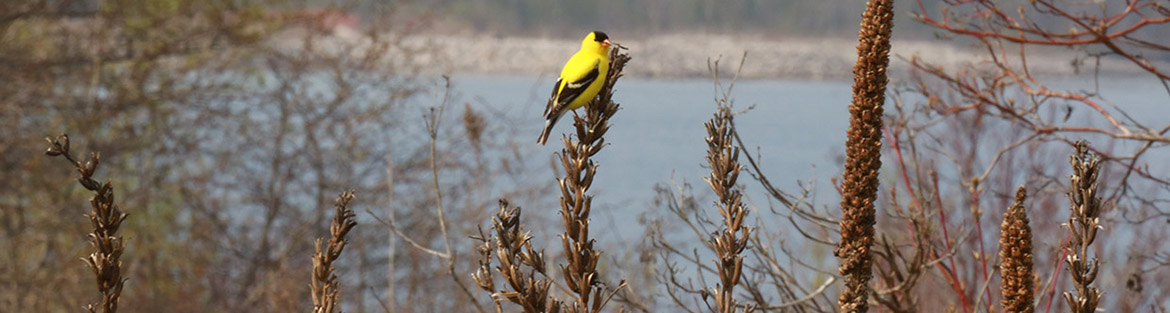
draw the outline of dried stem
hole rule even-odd
[[[609,127],[608,121],[617,111],[620,106],[612,101],[613,86],[622,75],[621,71],[630,58],[614,49],[611,53],[611,68],[605,84],[599,94],[598,98],[586,105],[585,116],[574,115],[574,125],[577,137],[563,137],[565,147],[559,155],[567,177],[559,180],[562,195],[560,199],[562,217],[565,233],[561,236],[567,264],[560,266],[568,287],[575,295],[576,299],[567,311],[572,313],[591,312],[599,312],[613,295],[624,286],[624,282],[604,297],[602,292],[605,288],[598,278],[597,268],[601,252],[594,249],[594,241],[589,235],[589,220],[592,196],[586,194],[593,181],[597,166],[590,158],[597,153],[605,146],[604,135]]]
[[[476,239],[482,242],[477,249],[480,255],[478,270],[471,276],[480,288],[492,294],[498,312],[502,312],[501,301],[507,300],[520,306],[525,313],[559,313],[563,303],[549,296],[552,281],[546,273],[543,251],[536,251],[531,244],[531,233],[522,229],[521,216],[521,207],[511,207],[506,199],[500,199],[500,210],[493,219],[494,238],[489,237],[480,230],[480,235]],[[499,273],[508,285],[508,289],[497,289],[491,268],[492,250],[497,251],[496,258],[499,263],[495,271]],[[536,273],[540,274],[540,278],[536,278]]]
[[[736,182],[742,167],[738,160],[740,149],[734,145],[731,124],[733,117],[730,107],[720,103],[718,110],[710,121],[705,124],[708,146],[707,161],[711,169],[711,177],[704,178],[720,200],[715,204],[724,222],[724,228],[711,238],[711,244],[716,254],[720,283],[713,290],[716,301],[715,310],[720,313],[751,312],[755,310],[755,306],[747,305],[741,311],[737,309],[737,302],[734,298],[734,287],[739,284],[743,267],[744,258],[741,254],[747,246],[752,228],[743,225],[748,212],[741,200],[743,195],[737,187]]]
[[[443,196],[439,180],[438,167],[437,141],[440,123],[452,89],[451,81],[449,76],[443,75],[445,85],[443,95],[437,107],[430,108],[429,113],[424,116],[428,135],[430,152],[429,159],[436,206],[437,217],[444,246],[444,252],[438,255],[447,260],[447,272],[461,292],[467,297],[468,301],[474,305],[478,312],[484,313],[484,310],[470,290],[457,273],[455,267],[458,260],[456,251],[452,250],[448,233],[443,202]],[[413,240],[404,236],[408,240]]]
[[[312,297],[314,305],[313,313],[327,313],[340,312],[340,295],[339,282],[334,271],[333,262],[337,260],[342,252],[347,242],[345,236],[356,226],[355,213],[347,207],[354,196],[353,191],[346,191],[339,195],[334,204],[335,216],[331,224],[330,241],[323,252],[322,248],[323,238],[318,238],[315,244],[316,252],[313,257],[313,272],[311,284]]]
[[[675,306],[673,311],[697,313],[701,311],[724,312],[743,310],[782,312],[836,312],[836,307],[826,292],[838,281],[837,273],[828,272],[801,259],[800,254],[786,248],[784,233],[768,231],[769,223],[761,223],[764,217],[756,217],[756,223],[749,230],[744,224],[748,217],[737,185],[739,174],[747,167],[746,175],[758,181],[770,196],[788,211],[768,210],[775,216],[790,223],[775,224],[778,228],[793,229],[814,243],[835,246],[835,242],[825,241],[825,234],[837,232],[838,221],[817,210],[809,197],[812,185],[802,185],[799,193],[789,193],[776,188],[762,171],[760,165],[746,149],[746,145],[737,133],[733,116],[752,109],[731,110],[732,92],[740,72],[736,71],[730,83],[725,85],[720,82],[719,59],[708,61],[715,88],[717,109],[714,121],[707,123],[710,149],[707,158],[714,175],[704,178],[720,197],[716,205],[723,218],[711,219],[689,190],[690,184],[677,182],[670,188],[665,183],[655,187],[657,195],[655,203],[683,223],[682,228],[702,241],[689,240],[679,234],[667,234],[662,221],[650,222],[646,236],[651,250],[666,267],[657,271],[656,278],[666,296]],[[819,276],[815,285],[804,286],[797,266]],[[704,262],[699,251],[705,247],[718,259]],[[716,276],[721,280],[712,285],[706,281]],[[692,266],[696,276],[683,276]],[[738,65],[741,70],[746,62],[746,53]],[[817,258],[816,254],[804,253],[808,257]],[[702,244],[694,249],[685,245]],[[747,163],[739,163],[739,157],[745,158]]]
[[[892,205],[895,209],[891,218],[906,220],[906,228],[909,238],[901,237],[909,243],[902,243],[887,234],[878,235],[877,246],[873,251],[875,257],[874,266],[880,288],[876,286],[872,295],[877,303],[881,305],[883,311],[887,310],[899,313],[920,312],[919,296],[912,292],[924,275],[933,266],[937,266],[945,280],[949,280],[953,272],[942,270],[944,262],[957,250],[947,249],[944,256],[940,256],[932,243],[934,232],[930,229],[928,211],[916,206],[911,206],[910,210],[904,211],[899,208],[896,187],[889,187],[889,193]],[[912,254],[907,255],[902,246],[912,247]],[[891,141],[897,151],[896,141]],[[916,202],[920,201],[915,197],[911,197]]]
[[[854,69],[853,99],[850,108],[850,125],[847,133],[845,170],[843,175],[842,196],[843,219],[840,223],[841,241],[835,252],[840,261],[839,270],[845,278],[845,287],[838,300],[840,309],[845,312],[856,313],[866,312],[872,261],[870,250],[874,240],[875,209],[874,204],[877,195],[882,129],[882,109],[888,80],[886,70],[889,64],[890,36],[892,30],[893,0],[870,0],[867,4],[859,32],[858,59]]]
[[[1034,288],[1032,232],[1023,202],[1026,197],[1026,190],[1024,186],[1020,186],[1017,191],[1014,202],[1005,213],[1001,228],[1000,247],[999,256],[1001,260],[1000,268],[1002,274],[1001,293],[1002,297],[1001,301],[1003,312],[1008,313],[1031,313],[1035,311],[1033,303],[1034,297],[1033,292]]]
[[[512,208],[505,199],[500,200],[500,211],[493,219],[494,239],[480,231],[480,235],[472,238],[479,240],[479,269],[471,276],[481,289],[491,292],[497,312],[502,312],[501,302],[505,300],[520,305],[525,313],[549,312],[598,313],[625,285],[624,280],[610,291],[598,278],[597,268],[601,252],[593,249],[594,240],[589,237],[589,218],[592,196],[586,194],[593,181],[597,166],[590,158],[604,147],[604,135],[609,127],[608,121],[620,107],[612,101],[613,85],[622,76],[621,72],[630,57],[612,50],[609,75],[597,98],[585,106],[585,116],[573,115],[577,137],[564,137],[565,148],[558,154],[567,176],[559,180],[561,192],[561,214],[565,231],[561,236],[567,263],[560,266],[567,287],[574,295],[574,300],[565,303],[550,296],[549,291],[553,283],[545,269],[543,252],[532,248],[530,232],[522,230],[519,207]],[[508,285],[505,289],[496,286],[491,268],[493,249],[499,264],[494,272],[501,275]],[[535,277],[538,272],[542,278]]]
[[[114,203],[115,198],[110,180],[101,185],[93,177],[100,161],[100,153],[92,153],[84,164],[73,157],[70,152],[70,142],[67,134],[63,134],[55,140],[46,138],[50,146],[45,153],[50,156],[63,156],[79,170],[78,182],[86,189],[94,192],[94,197],[90,200],[92,211],[86,214],[94,230],[88,235],[92,246],[96,249],[87,258],[83,258],[95,276],[99,292],[102,296],[101,313],[116,313],[124,283],[127,279],[122,276],[122,265],[120,258],[125,249],[125,242],[121,236],[116,233],[128,215],[120,211],[119,206]],[[90,304],[85,307],[91,313],[99,312],[98,308]]]
[[[1089,285],[1095,280],[1098,270],[1099,262],[1095,256],[1090,261],[1088,254],[1090,246],[1096,239],[1097,231],[1102,228],[1099,224],[1099,218],[1101,211],[1101,199],[1097,194],[1098,187],[1097,180],[1100,167],[1100,157],[1089,151],[1089,145],[1083,141],[1078,141],[1075,145],[1076,153],[1069,158],[1074,170],[1070,180],[1072,189],[1068,194],[1072,211],[1067,225],[1071,241],[1069,247],[1071,251],[1066,258],[1076,293],[1064,292],[1063,295],[1073,313],[1091,313],[1095,311],[1101,295],[1101,291]]]
[[[421,241],[407,235],[398,226],[393,214],[390,214],[388,220],[384,220],[371,213],[375,218],[392,230],[394,234],[401,238],[412,247],[423,252],[443,259],[446,263],[447,273],[463,295],[466,296],[468,302],[480,313],[486,312],[482,305],[478,302],[470,287],[462,281],[456,270],[456,266],[459,262],[457,252],[451,246],[445,207],[443,202],[444,196],[441,188],[439,170],[442,155],[437,148],[441,122],[453,87],[449,76],[443,75],[444,90],[437,106],[430,108],[423,116],[429,143],[429,167],[431,174],[431,186],[434,191],[436,217],[438,221],[443,248],[441,251],[427,247]],[[388,164],[388,169],[393,167]]]

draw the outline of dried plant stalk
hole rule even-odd
[[[838,300],[841,311],[855,313],[866,312],[872,261],[870,249],[874,240],[875,208],[881,152],[882,110],[888,80],[886,70],[889,63],[890,37],[893,24],[893,0],[869,0],[859,30],[858,59],[854,69],[853,99],[850,108],[850,125],[847,132],[846,159],[842,188],[842,205],[843,217],[840,223],[841,241],[835,252],[839,260],[839,271],[845,278],[845,286]]]
[[[478,238],[482,243],[477,249],[480,254],[478,271],[471,276],[480,288],[491,293],[498,312],[503,311],[499,303],[505,300],[519,305],[525,313],[559,313],[563,303],[551,297],[549,292],[553,282],[546,274],[543,251],[536,251],[532,245],[530,231],[523,230],[520,220],[522,208],[510,206],[506,199],[500,199],[500,210],[493,219],[494,240],[481,232]],[[508,285],[508,289],[497,290],[491,268],[492,250],[497,251],[496,258],[500,264],[495,269]],[[542,277],[537,278],[536,273]],[[527,270],[521,267],[526,266]]]
[[[1026,195],[1026,190],[1024,186],[1020,186],[1017,191],[1014,203],[1006,210],[1001,227],[1000,248],[999,256],[1001,260],[1000,266],[1002,275],[1001,292],[1002,297],[1001,303],[1004,313],[1030,313],[1034,312],[1033,302],[1034,298],[1033,256],[1032,235],[1026,210],[1023,205]]]
[[[322,250],[323,238],[318,238],[315,245],[316,252],[313,257],[313,272],[311,284],[312,297],[314,305],[313,313],[327,313],[340,312],[340,294],[339,283],[332,263],[338,259],[347,242],[345,237],[352,228],[356,226],[355,213],[347,207],[354,196],[353,191],[347,191],[339,195],[334,204],[335,216],[331,224],[331,236],[325,251]]]
[[[1096,257],[1088,259],[1089,246],[1094,242],[1099,228],[1099,218],[1101,211],[1101,198],[1097,196],[1098,185],[1097,180],[1101,157],[1089,151],[1089,145],[1083,141],[1078,141],[1075,145],[1075,154],[1069,158],[1074,171],[1070,178],[1071,190],[1068,194],[1071,206],[1071,212],[1068,224],[1071,252],[1067,255],[1066,260],[1076,293],[1064,292],[1063,295],[1073,313],[1091,313],[1095,311],[1102,292],[1091,286],[1097,275],[1099,263]]]
[[[561,208],[560,212],[565,230],[561,237],[567,261],[561,268],[568,287],[575,295],[576,299],[567,311],[572,313],[585,312],[600,312],[604,305],[624,285],[624,281],[607,296],[602,295],[603,287],[598,278],[596,270],[601,252],[594,249],[594,241],[589,235],[589,219],[592,196],[586,194],[593,181],[597,166],[590,158],[597,153],[605,146],[604,135],[610,126],[608,121],[617,111],[620,106],[612,101],[613,86],[622,75],[621,71],[630,58],[627,54],[619,54],[618,49],[611,51],[611,66],[607,80],[596,99],[585,106],[585,116],[574,115],[574,125],[577,137],[563,137],[565,148],[558,154],[567,176],[559,180],[561,192],[560,202]]]
[[[94,192],[94,196],[90,200],[92,211],[86,215],[94,229],[88,236],[92,246],[96,249],[88,257],[83,259],[94,274],[102,300],[99,308],[92,303],[85,307],[90,312],[116,313],[120,299],[120,294],[127,279],[122,276],[122,265],[120,258],[126,247],[123,237],[117,234],[121,224],[127,217],[116,204],[111,181],[101,184],[93,178],[100,160],[100,153],[92,153],[84,164],[74,159],[70,152],[70,142],[67,134],[63,134],[55,140],[46,138],[50,146],[45,153],[50,156],[63,156],[77,168],[80,174],[78,181],[86,189]]]
[[[895,212],[894,218],[905,219],[909,224],[909,238],[901,239],[893,239],[886,234],[879,234],[876,239],[876,246],[873,250],[875,272],[884,288],[876,288],[871,295],[882,311],[900,313],[921,312],[920,295],[914,291],[922,277],[935,261],[937,254],[934,250],[932,232],[926,211],[916,209],[903,212],[898,206],[895,188],[890,188],[889,192]],[[904,251],[903,246],[910,246],[912,253],[908,254]]]
[[[734,287],[739,284],[743,265],[744,256],[740,255],[747,246],[751,229],[743,223],[748,212],[742,201],[742,194],[735,184],[742,168],[738,160],[740,149],[733,144],[732,113],[728,107],[721,105],[711,120],[704,125],[708,134],[706,139],[708,146],[707,161],[711,169],[711,176],[704,178],[720,200],[715,204],[724,221],[724,228],[711,238],[713,248],[716,254],[720,284],[713,289],[716,301],[715,311],[722,313],[736,312],[737,303],[734,298]],[[753,312],[755,308],[749,304],[741,312]]]
[[[607,293],[605,285],[598,280],[597,267],[601,252],[594,249],[594,240],[589,237],[589,219],[592,196],[586,194],[593,181],[597,166],[590,158],[605,146],[603,137],[609,126],[608,121],[620,107],[612,101],[613,87],[630,57],[616,49],[610,52],[611,63],[608,76],[597,97],[585,106],[585,117],[574,114],[574,125],[577,137],[563,137],[564,148],[559,155],[567,177],[559,179],[561,214],[565,232],[561,236],[567,263],[560,266],[566,285],[576,298],[570,304],[551,297],[549,293],[552,282],[546,272],[543,253],[532,248],[530,233],[522,230],[519,207],[511,208],[505,199],[500,199],[501,211],[493,218],[494,240],[483,233],[473,239],[479,240],[479,268],[472,276],[480,288],[491,293],[498,312],[502,312],[501,301],[506,300],[521,306],[526,313],[545,312],[600,312],[625,284],[624,280]],[[508,285],[507,289],[497,289],[491,265],[493,247],[497,254],[496,258],[500,263],[495,272],[500,274]],[[542,277],[536,278],[538,272]],[[522,265],[530,268],[525,270]]]

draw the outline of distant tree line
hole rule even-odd
[[[422,0],[404,1],[399,3],[411,3],[474,29],[511,34],[538,35],[561,35],[584,29],[602,28],[633,34],[648,34],[676,32],[759,33],[786,36],[854,36],[861,10],[854,0],[801,1],[743,0],[714,1],[696,0],[611,0],[585,1],[563,0]],[[897,23],[903,32],[926,33],[923,28],[909,21],[910,16],[898,16]],[[928,1],[927,7],[934,7],[936,1]],[[910,9],[900,4],[898,10]]]

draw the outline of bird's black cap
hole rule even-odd
[[[595,41],[600,42],[602,42],[609,39],[606,33],[599,31],[593,31],[595,37]]]

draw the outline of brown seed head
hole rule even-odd
[[[1023,205],[1026,195],[1026,187],[1020,186],[1017,191],[1015,201],[1006,211],[1001,227],[1000,252],[1002,280],[1001,289],[1002,298],[1001,303],[1005,313],[1034,313],[1033,300],[1033,291],[1034,287],[1033,272],[1032,237],[1026,210]]]

